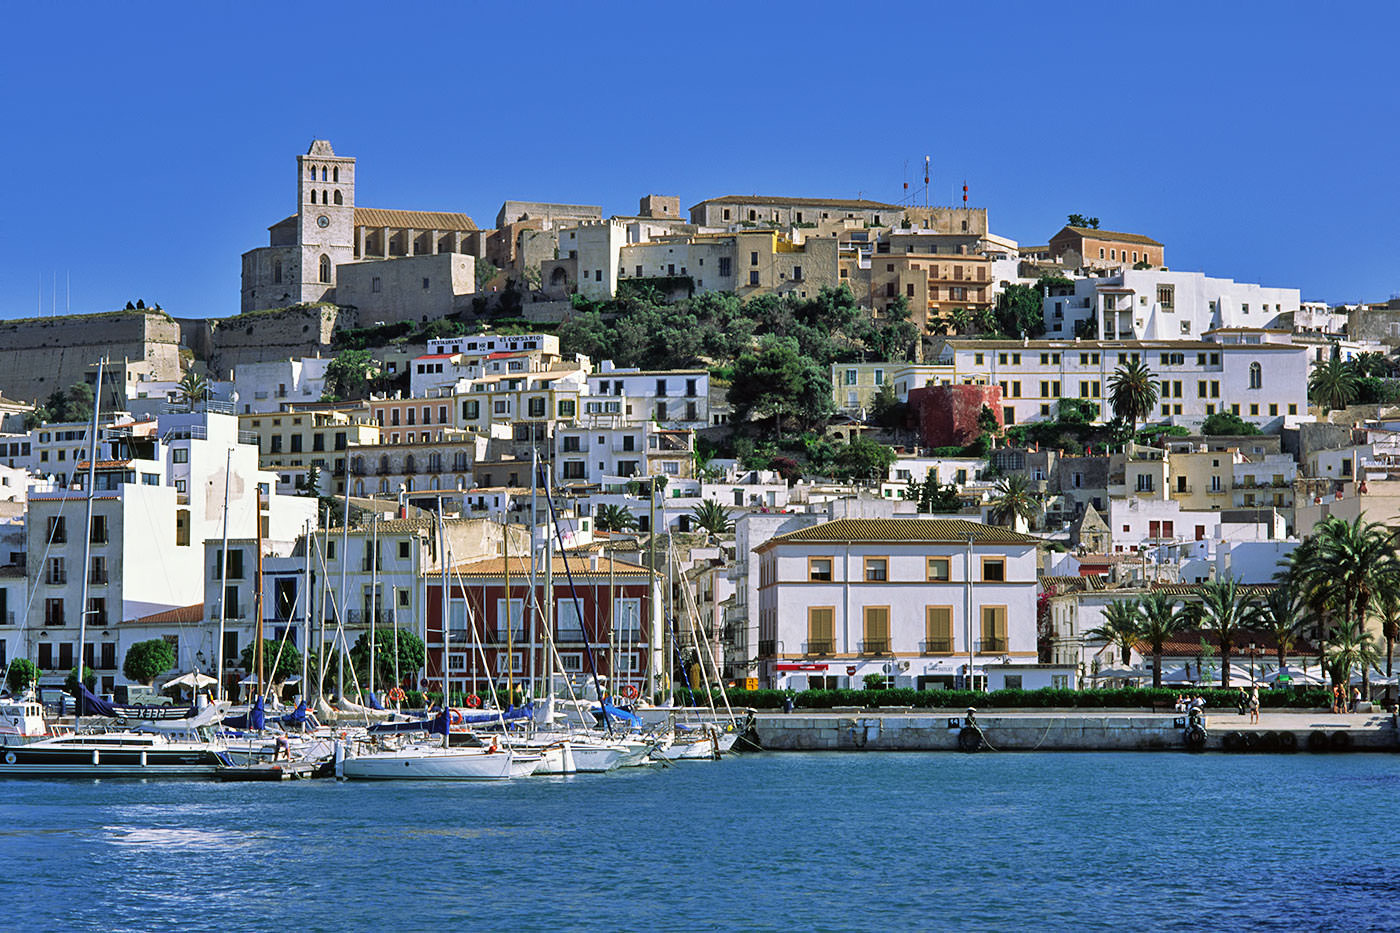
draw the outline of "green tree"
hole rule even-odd
[[[1202,433],[1206,435],[1257,435],[1261,433],[1258,427],[1230,411],[1219,411],[1207,416],[1203,423]]]
[[[192,408],[196,402],[204,399],[209,388],[207,379],[192,368],[185,371],[177,387],[186,406]]]
[[[1298,640],[1301,607],[1292,583],[1285,581],[1276,586],[1261,599],[1261,611],[1257,628],[1268,633],[1275,639],[1276,658],[1279,669],[1285,665],[1287,654]]]
[[[910,320],[907,301],[904,296],[900,296],[885,308],[879,316],[872,315],[866,319],[865,326],[857,333],[865,347],[865,357],[874,361],[900,361],[909,359],[911,347],[919,337],[919,327]]]
[[[12,694],[21,694],[32,684],[37,682],[40,671],[36,664],[26,658],[15,658],[10,664],[6,679],[7,684]]]
[[[983,404],[978,414],[977,425],[980,432],[985,434],[996,435],[1001,431],[1002,426],[995,412],[990,406]]]
[[[79,695],[78,687],[79,679],[78,667],[74,667],[68,674],[65,680],[64,691],[75,697]],[[95,690],[97,681],[96,674],[91,668],[83,666],[82,671],[83,684],[91,691]]]
[[[955,333],[959,335],[967,333],[971,328],[973,324],[973,314],[966,308],[959,308],[952,311],[949,318]]]
[[[1381,591],[1375,614],[1380,623],[1382,636],[1385,643],[1385,674],[1388,678],[1393,675],[1393,656],[1395,643],[1400,636],[1400,592],[1391,589]]]
[[[271,683],[279,683],[300,674],[302,663],[301,653],[294,644],[266,638],[263,643],[264,675]],[[243,649],[240,656],[240,664],[243,670],[255,674],[254,643],[250,642]]]
[[[369,349],[348,349],[341,351],[326,367],[323,400],[334,401],[367,397],[371,378],[380,370]]]
[[[321,469],[313,462],[306,469],[304,475],[295,481],[296,495],[303,497],[320,498]]]
[[[692,508],[691,517],[694,524],[713,535],[722,536],[733,530],[733,523],[730,519],[728,511],[717,502],[710,500],[705,500]]]
[[[1221,673],[1221,687],[1229,688],[1229,663],[1236,646],[1235,641],[1244,630],[1258,624],[1261,616],[1260,607],[1249,599],[1236,579],[1228,578],[1218,581],[1202,584],[1202,601],[1194,610],[1194,618],[1202,628],[1217,636],[1222,664]]]
[[[1150,369],[1138,359],[1131,359],[1117,367],[1109,381],[1111,407],[1115,414],[1128,422],[1134,432],[1138,422],[1148,420],[1157,401],[1158,393],[1156,378]]]
[[[495,264],[483,258],[477,258],[475,265],[475,289],[478,293],[486,291],[488,287],[501,271]]]
[[[374,640],[376,676],[374,682],[379,689],[417,679],[416,675],[424,666],[426,653],[423,641],[411,631],[401,627],[396,633],[392,627],[382,626],[376,628]],[[368,631],[361,634],[350,650],[350,657],[362,685],[368,689],[369,653],[370,641]],[[397,637],[397,664],[395,656],[395,641]]]
[[[1007,336],[1036,339],[1044,335],[1043,300],[1040,292],[1031,286],[1019,284],[1008,285],[997,297],[995,308],[998,329]]]
[[[1362,624],[1334,629],[1326,656],[1328,669],[1334,684],[1346,687],[1350,682],[1352,672],[1359,670],[1362,680],[1363,695],[1369,698],[1370,692],[1369,672],[1379,661],[1379,653],[1375,646],[1374,637]]]
[[[802,355],[796,338],[768,336],[763,338],[757,351],[743,355],[736,362],[728,397],[737,420],[745,420],[752,414],[775,417],[780,434],[783,416],[796,417],[805,427],[824,421],[835,410],[829,376],[809,357]]]
[[[1358,384],[1356,373],[1338,358],[1334,357],[1326,361],[1315,363],[1309,377],[1308,388],[1309,399],[1326,413],[1331,410],[1344,408],[1357,398]]]
[[[1039,497],[1032,489],[1030,480],[1024,474],[1014,473],[1003,477],[999,480],[990,503],[989,516],[994,523],[1008,523],[1014,525],[1020,521],[1025,521],[1030,528],[1042,510]]]
[[[902,498],[918,502],[918,512],[934,514],[959,512],[961,508],[961,502],[958,496],[957,487],[953,484],[944,485],[940,483],[935,472],[931,470],[922,482],[910,479],[906,489],[901,491]]]
[[[611,532],[635,529],[638,525],[637,518],[628,507],[608,504],[603,504],[598,507],[595,514],[595,526],[598,530]]]
[[[93,388],[83,383],[76,383],[67,389],[67,407],[66,416],[69,421],[90,421],[92,417],[94,395]]]
[[[1346,365],[1359,377],[1370,377],[1385,378],[1390,376],[1392,372],[1392,366],[1388,356],[1379,352],[1363,352],[1352,358]]]
[[[873,482],[881,480],[888,475],[889,468],[896,460],[895,451],[891,447],[863,437],[859,437],[837,449],[835,460],[836,474],[858,481]]]
[[[1131,652],[1140,637],[1141,605],[1137,599],[1123,599],[1108,603],[1103,610],[1103,623],[1085,632],[1087,636],[1102,640],[1120,652],[1123,665],[1128,666],[1131,661]]]
[[[172,669],[176,665],[175,649],[163,639],[151,639],[135,643],[127,650],[123,665],[123,673],[129,680],[150,686],[156,677]]]
[[[1100,221],[1098,217],[1089,217],[1079,213],[1070,213],[1068,216],[1068,225],[1074,227],[1094,229],[1099,229]]]
[[[1161,688],[1161,660],[1166,642],[1187,627],[1190,621],[1190,613],[1169,596],[1161,593],[1150,593],[1142,599],[1138,631],[1141,641],[1147,645],[1153,658],[1153,688]]]

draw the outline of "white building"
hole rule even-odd
[[[703,429],[710,424],[709,396],[710,380],[708,371],[702,369],[645,371],[635,368],[618,368],[605,359],[587,378],[589,398],[585,400],[584,414],[634,423],[653,421],[669,427]],[[599,406],[598,403],[617,402],[616,408]]]
[[[988,664],[1036,664],[1037,538],[962,519],[904,519],[842,519],[779,535],[757,549],[760,562],[759,613],[761,678],[770,686],[815,687],[860,687],[868,674],[892,675],[897,686],[923,687],[952,686],[969,664],[980,679]],[[1008,680],[1007,686],[1035,686]]]
[[[325,385],[325,374],[332,360],[328,358],[311,357],[302,359],[238,364],[234,371],[233,386],[238,398],[238,412],[243,413],[267,413],[281,411],[290,403],[316,402],[323,397]]]
[[[1075,337],[1082,322],[1095,322],[1094,335],[1102,339],[1149,340],[1196,340],[1212,330],[1223,328],[1271,328],[1279,315],[1296,313],[1302,301],[1298,289],[1268,287],[1221,278],[1213,278],[1197,272],[1173,272],[1162,269],[1124,269],[1110,275],[1101,275],[1075,280],[1072,294],[1045,296],[1043,307],[1048,337]]]

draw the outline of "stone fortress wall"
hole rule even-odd
[[[41,402],[56,390],[91,380],[94,364],[105,355],[112,364],[103,384],[133,383],[142,377],[158,381],[179,379],[181,374],[180,356],[181,326],[163,311],[148,309],[46,318],[31,318],[0,321],[0,389],[6,397]],[[104,404],[111,404],[113,399],[104,398]]]

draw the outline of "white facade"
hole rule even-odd
[[[465,357],[481,357],[499,353],[509,354],[532,353],[555,357],[559,356],[559,338],[552,334],[506,335],[476,334],[442,338],[434,338],[427,341],[427,355],[453,355],[460,354]]]
[[[608,300],[615,294],[619,270],[620,249],[627,243],[627,230],[624,224],[611,220],[586,223],[560,232],[559,247],[560,258],[576,258],[579,278],[578,293],[589,300]]]
[[[646,371],[634,368],[617,368],[606,359],[587,378],[589,398],[585,400],[584,414],[612,418],[634,423],[652,421],[671,427],[702,429],[709,425],[709,404],[710,378],[707,370],[668,370]],[[617,411],[601,407],[595,412],[591,403],[618,402]]]
[[[1073,337],[1081,321],[1096,321],[1100,339],[1165,340],[1196,340],[1209,331],[1224,327],[1271,327],[1279,315],[1296,312],[1302,302],[1298,288],[1276,288],[1212,277],[1196,272],[1173,272],[1160,269],[1124,269],[1111,275],[1076,279],[1072,295],[1044,297],[1043,307],[1048,337]]]
[[[324,392],[326,371],[332,359],[312,357],[293,360],[238,364],[234,372],[233,385],[238,397],[238,412],[243,413],[267,413],[281,411],[285,405],[296,402],[314,402],[320,400]]]

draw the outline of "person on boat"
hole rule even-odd
[[[290,747],[290,742],[288,736],[284,734],[279,734],[275,740],[275,744],[273,760],[283,759],[289,761],[291,760]]]

